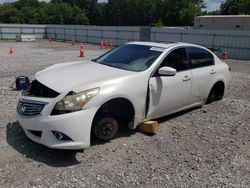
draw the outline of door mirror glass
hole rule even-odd
[[[177,73],[176,69],[175,69],[171,67],[163,66],[165,67],[161,67],[158,71],[158,74],[161,76],[172,76],[176,75],[176,71]]]

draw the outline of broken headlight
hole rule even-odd
[[[56,104],[51,114],[51,115],[55,115],[69,113],[78,111],[83,109],[84,105],[95,96],[99,93],[99,88],[96,88],[92,89],[78,93],[71,92],[58,102]]]

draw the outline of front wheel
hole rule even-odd
[[[108,141],[115,137],[117,135],[119,126],[117,121],[114,118],[110,117],[104,117],[97,121],[93,126],[93,133],[95,137],[99,139],[104,141]]]

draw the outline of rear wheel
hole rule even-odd
[[[102,118],[98,119],[93,126],[93,133],[95,137],[99,139],[104,141],[108,141],[115,137],[117,135],[119,127],[118,123],[114,118],[110,117],[106,117]]]
[[[206,103],[208,104],[214,101],[217,101],[222,99],[224,95],[224,83],[222,82],[217,82],[212,88],[207,99]]]
[[[208,104],[213,102],[214,100],[215,102],[216,97],[214,89],[212,87],[212,90],[210,92],[206,102]]]

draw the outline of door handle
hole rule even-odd
[[[192,78],[187,75],[185,75],[183,79],[183,81],[188,81]]]
[[[210,74],[215,74],[217,72],[213,69],[211,69]]]

